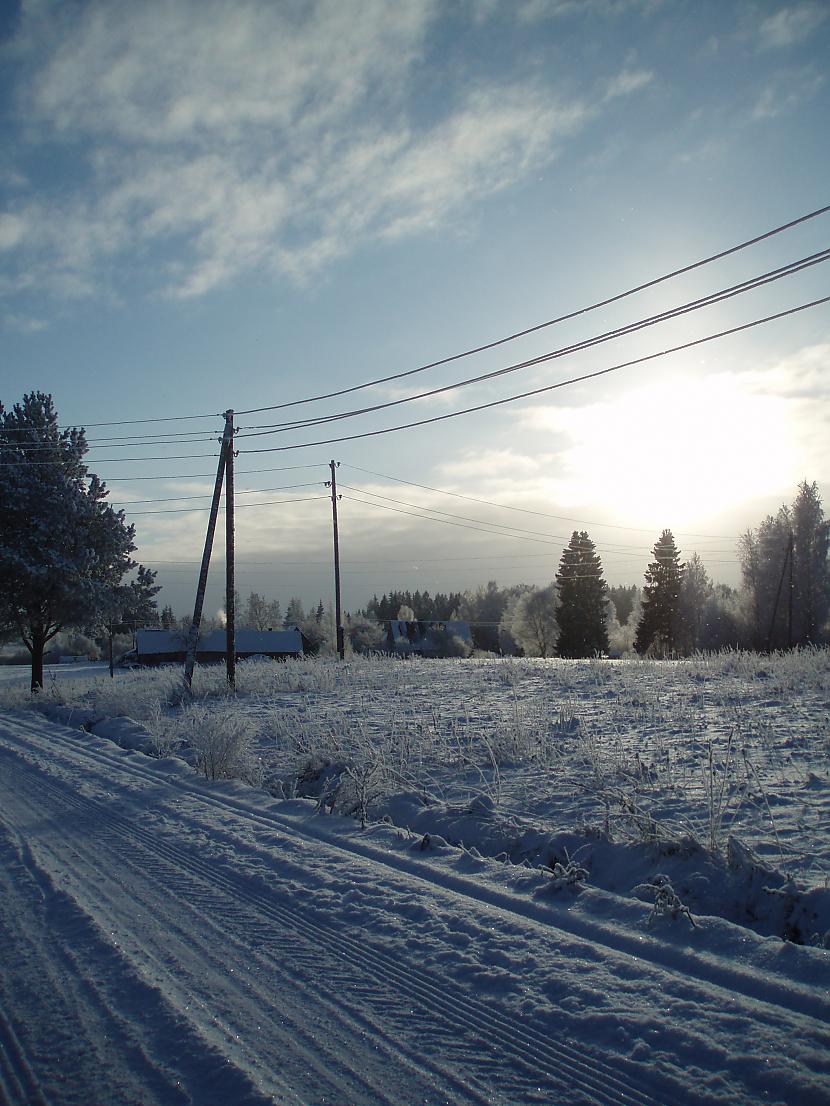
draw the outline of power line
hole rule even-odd
[[[235,505],[238,509],[276,505],[281,505],[323,500],[329,501],[329,496],[317,496],[274,501],[269,501],[262,503],[248,503]],[[202,508],[195,507],[176,509],[167,509],[135,512],[122,507],[125,513],[135,517],[139,516],[178,513],[208,512],[212,509],[208,507]],[[225,510],[224,506],[220,506],[219,510]]]
[[[430,424],[492,408],[597,378],[625,368],[644,363],[664,356],[691,348],[786,317],[830,301],[830,295],[819,299],[725,330],[647,355],[560,382],[449,413],[390,427],[327,439],[281,446],[240,450],[244,454],[270,453],[340,443],[369,437],[373,437]]]
[[[640,528],[581,519],[513,506],[417,483],[393,476],[372,471],[342,461],[343,467],[382,479],[389,480],[424,490],[484,505],[526,514],[585,525],[619,529],[632,532],[653,533],[659,528]],[[676,536],[695,537],[716,540],[737,540],[736,535],[710,535],[676,530]]]
[[[203,459],[219,456],[215,454],[178,455],[166,455],[160,456],[101,458],[95,459],[93,463],[97,465],[106,463],[123,462],[131,462],[188,459]],[[60,461],[29,461],[6,461],[0,462],[0,467],[28,467],[34,465],[51,465],[60,464]]]
[[[189,479],[212,479],[216,476],[214,472],[205,474],[189,474],[183,475],[179,474],[147,476],[116,477],[107,485],[118,484],[126,482],[164,480],[175,481]],[[237,471],[237,475],[251,475],[264,473],[305,470],[328,466],[328,462],[319,462],[300,465],[282,466],[249,470]]]
[[[250,427],[246,433],[239,433],[236,437],[245,438],[266,436],[311,426],[321,425],[410,403],[494,379],[585,350],[619,338],[628,336],[641,330],[721,302],[830,259],[830,249],[826,249],[814,255],[730,287],[634,322],[514,364],[412,395],[344,412],[288,422]]]
[[[212,498],[210,492],[202,495],[192,496],[176,496],[165,498],[135,500],[131,501],[111,500],[110,505],[118,505],[127,509],[135,505],[167,502],[208,499]],[[279,491],[313,487],[323,483],[322,481],[317,481],[292,485],[261,489],[236,490],[235,495],[262,494]]]
[[[405,378],[499,346],[546,328],[609,305],[752,246],[824,214],[830,210],[830,205],[826,205],[736,245],[585,307],[532,326],[491,342],[483,344],[407,371],[394,374],[336,391],[290,402],[238,411],[237,416],[281,409],[337,397],[378,385]]]
[[[529,535],[536,537],[550,538],[566,543],[570,540],[568,536],[535,531],[484,520],[453,514],[433,508],[394,499],[347,485],[341,484],[340,487],[402,506],[447,517],[498,529],[490,533],[500,530],[514,531],[518,534]],[[644,552],[649,553],[650,547],[616,547],[595,543],[595,548],[615,556],[642,556]],[[371,506],[380,505],[367,501],[357,500]],[[512,533],[503,536],[514,536]],[[426,515],[414,517],[430,517]],[[443,521],[441,518],[434,521]]]

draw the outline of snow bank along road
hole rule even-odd
[[[600,895],[592,916],[573,910],[571,893],[550,894],[542,873],[518,870],[511,884],[505,867],[450,850],[434,856],[388,826],[366,831],[309,813],[304,803],[273,803],[240,785],[207,785],[174,761],[155,761],[32,716],[0,718],[0,1098],[11,1104],[293,1104],[538,1103],[646,1106],[693,1103],[830,1103],[830,1002],[827,954],[756,937],[711,918],[699,930],[643,928],[644,906]]]

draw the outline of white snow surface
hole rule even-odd
[[[246,782],[204,780],[183,759],[145,756],[154,689],[169,692],[178,674],[150,673],[66,685],[31,708],[0,714],[0,1101],[16,1104],[469,1104],[830,1104],[830,954],[821,941],[827,921],[828,660],[816,653],[800,660],[735,658],[684,666],[453,662],[309,663],[241,666],[239,698],[217,698],[221,675],[202,670],[196,689],[217,716],[243,713],[257,730]],[[380,783],[369,788],[364,821],[325,812],[347,809],[348,781],[365,780],[369,750]],[[658,893],[664,875],[686,912]],[[815,945],[781,940],[780,923]],[[636,810],[610,810],[617,788]],[[262,787],[284,794],[307,790],[314,798],[273,798]],[[184,718],[182,708],[165,705],[168,726]],[[115,716],[119,701],[141,719]]]

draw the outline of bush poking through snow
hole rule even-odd
[[[254,731],[251,719],[231,707],[224,710],[210,709],[202,704],[193,704],[181,712],[178,723],[179,730],[184,740],[196,753],[198,770],[209,780],[242,779],[255,784],[256,768],[251,756],[251,747]]]
[[[668,877],[658,873],[651,882],[637,885],[634,889],[635,893],[639,892],[649,895],[652,899],[652,910],[646,925],[651,925],[656,917],[668,917],[674,920],[681,916],[687,917],[693,928],[698,928],[688,907],[684,905],[674,890]]]
[[[565,860],[564,864],[553,856],[548,863],[552,873],[551,887],[557,890],[564,887],[572,887],[584,883],[588,878],[589,872],[570,858],[567,849],[564,849]]]

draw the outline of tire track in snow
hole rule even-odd
[[[154,768],[154,762],[141,754],[130,755],[113,743],[89,735],[84,742],[55,723],[46,722],[51,728],[46,741],[60,740],[68,754],[100,761],[131,779],[138,778],[175,787],[195,801],[226,810],[272,831],[282,831],[289,839],[302,840],[341,856],[352,855],[386,867],[397,876],[404,872],[425,886],[465,897],[481,906],[492,907],[513,915],[525,924],[537,925],[568,940],[574,938],[653,967],[657,971],[699,983],[721,995],[724,1001],[747,1000],[753,1007],[761,1005],[825,1025],[830,1023],[830,999],[789,979],[783,987],[773,979],[763,978],[725,958],[705,952],[688,953],[674,946],[665,946],[649,935],[631,933],[584,916],[563,915],[530,900],[519,900],[508,892],[486,886],[464,876],[441,871],[418,859],[396,853],[393,858],[370,843],[341,838],[320,828],[303,825],[272,808],[264,810],[230,795],[212,792],[206,782]],[[43,728],[25,718],[15,718],[14,723],[30,736],[44,740]],[[263,804],[272,801],[262,793]]]
[[[100,805],[58,789],[36,769],[26,771],[37,790],[28,794],[25,777],[18,766],[8,774],[17,784],[9,806],[72,819],[73,828],[81,830],[82,848],[72,846],[76,834],[66,835],[57,854],[46,848],[55,861],[63,895],[74,882],[73,903],[93,902],[95,914],[107,921],[90,921],[111,945],[155,991],[162,989],[169,1003],[172,991],[182,991],[174,1005],[180,1012],[195,1012],[199,1031],[212,1052],[223,1051],[226,1064],[254,1058],[243,1040],[244,1016],[235,1017],[235,1006],[241,999],[247,1008],[256,999],[257,1017],[267,1038],[268,1063],[254,1062],[265,1082],[275,1083],[271,1071],[279,1066],[281,1078],[274,1087],[281,1103],[319,1102],[371,1106],[398,1103],[398,1083],[390,1092],[389,1079],[374,1078],[384,1068],[410,1074],[405,1088],[423,1102],[485,1106],[493,1101],[489,1093],[478,1093],[450,1071],[442,1071],[419,1058],[416,1064],[394,1041],[376,1040],[382,1028],[345,1010],[320,992],[319,982],[309,985],[320,973],[319,951],[306,949],[307,976],[281,968],[275,981],[273,969],[280,957],[251,951],[252,947],[274,945],[273,927],[245,918],[236,902],[226,902],[201,879],[193,879],[136,844],[136,826],[109,815]],[[133,911],[151,906],[154,926],[165,935],[159,949],[151,949],[152,937],[145,926],[130,949]],[[351,1034],[351,1054],[335,1050],[328,1041],[332,1026],[317,1015],[321,1006],[331,1013],[339,1031],[345,1026]],[[268,989],[283,976],[314,1000],[309,1004],[293,1002],[290,992]],[[366,1038],[371,1038],[376,1071],[364,1072]],[[221,954],[233,945],[239,957],[226,985],[229,959]],[[290,945],[280,945],[275,951],[297,960],[293,937]],[[40,865],[32,858],[26,867],[47,882]],[[289,1089],[286,1073],[302,1085],[302,1096]],[[236,1097],[203,1098],[197,1094],[193,1101],[237,1101]],[[253,961],[256,971],[247,973],[239,967]],[[139,891],[138,897],[127,902],[125,895]],[[122,879],[128,871],[140,881]],[[140,893],[151,887],[147,901]],[[213,933],[207,940],[201,927]],[[325,987],[333,982],[327,971]]]
[[[484,1066],[486,1081],[495,1080],[500,1102],[532,1102],[554,1090],[561,1101],[627,1106],[651,1106],[666,1099],[656,1099],[616,1073],[610,1065],[559,1038],[555,1042],[528,1021],[502,1009],[494,1014],[477,998],[458,994],[448,997],[446,986],[422,969],[403,964],[381,948],[366,949],[365,942],[337,932],[246,886],[223,870],[119,817],[100,804],[47,783],[41,768],[35,767],[40,791],[46,788],[63,804],[86,815],[89,831],[111,846],[120,839],[125,862],[129,859],[131,843],[140,842],[158,866],[157,879],[175,882],[179,897],[202,896],[203,908],[225,914],[226,924],[239,924],[239,906],[244,906],[304,939],[312,949],[326,948],[333,963],[342,962],[344,995],[355,985],[355,978],[376,980],[375,985],[362,987],[361,1001],[375,1003],[378,1017],[396,1023],[400,1032],[411,1032],[414,1004],[424,1018],[436,1018],[461,1035],[452,1052],[471,1074]],[[507,1056],[525,1074],[509,1073],[513,1086],[505,1086],[505,1070],[496,1058]],[[107,764],[135,776],[134,762],[112,764],[106,756]],[[485,1066],[481,1055],[483,1042],[488,1044],[494,1062]],[[434,1044],[446,1052],[450,1041],[440,1031]],[[217,887],[227,895],[231,904],[230,914],[217,895]],[[75,744],[73,751],[83,759],[87,750]],[[421,1023],[421,1040],[430,1020]]]
[[[0,1007],[0,1102],[7,1103],[21,1102],[31,1106],[49,1106],[39,1087],[38,1081],[26,1056],[25,1051],[13,1026]]]

